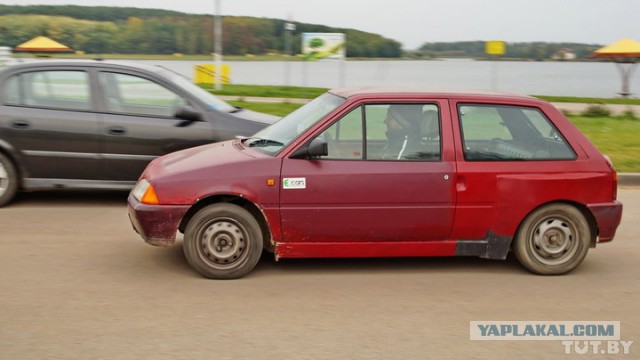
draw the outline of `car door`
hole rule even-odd
[[[570,178],[587,177],[583,174],[567,176],[578,167],[576,152],[569,143],[541,109],[530,105],[506,103],[502,104],[495,101],[490,103],[466,102],[452,102],[452,111],[456,118],[455,132],[461,146],[457,147],[458,169],[457,185],[458,201],[454,237],[460,239],[485,239],[488,233],[512,236],[523,217],[537,205],[567,196],[562,190],[574,186]],[[583,192],[592,192],[596,190],[584,188]]]
[[[412,104],[421,118],[415,120],[421,123],[418,136],[422,144],[412,150],[413,156],[390,159],[384,159],[381,155],[385,147],[386,113],[391,104],[364,104],[355,108],[315,136],[328,141],[329,155],[316,159],[304,159],[284,158],[282,167],[281,218],[283,242],[418,241],[430,241],[447,239],[451,230],[455,203],[453,154],[448,151],[443,152],[443,139],[451,140],[449,127],[440,127],[440,120],[449,118],[447,107],[443,101]],[[432,115],[434,110],[438,113],[434,124]],[[427,113],[431,124],[423,123]]]
[[[174,117],[177,108],[184,105],[194,106],[188,99],[148,75],[110,70],[101,70],[97,75],[105,110],[101,117],[101,131],[104,137],[103,145],[104,171],[107,179],[122,181],[135,181],[150,161],[159,156],[175,151],[207,143],[214,137],[211,124],[206,121],[188,121]]]
[[[0,116],[1,138],[15,150],[21,164],[27,171],[24,175],[28,186],[47,186],[51,179],[97,179],[100,144],[98,130],[98,119],[91,89],[89,73],[81,68],[75,67],[43,67],[12,74],[3,80],[3,102]],[[32,184],[33,180],[40,183]]]

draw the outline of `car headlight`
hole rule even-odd
[[[146,204],[159,204],[159,200],[155,191],[155,190],[148,180],[142,178],[136,185],[132,191],[132,195],[140,202]]]

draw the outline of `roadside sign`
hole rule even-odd
[[[506,51],[505,41],[487,41],[485,45],[486,54],[491,55],[504,55]]]
[[[335,59],[343,61],[346,56],[345,50],[346,44],[346,35],[343,33],[302,33],[302,51],[305,56],[305,60]]]
[[[200,64],[194,66],[194,83],[215,84],[216,82],[216,68],[215,64]],[[230,66],[226,64],[222,64],[222,70],[220,78],[222,84],[231,84],[230,73]]]

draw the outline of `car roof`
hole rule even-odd
[[[41,68],[78,66],[89,67],[104,67],[136,69],[151,72],[159,72],[162,68],[155,65],[150,65],[132,61],[106,60],[94,59],[96,60],[86,59],[70,59],[68,60],[43,60],[18,63],[4,68],[8,70],[34,69]]]
[[[330,92],[338,96],[349,99],[362,98],[377,98],[381,97],[390,98],[423,98],[427,97],[434,98],[454,98],[469,99],[502,100],[541,101],[530,96],[503,92],[480,90],[453,89],[445,88],[413,87],[395,87],[369,86],[367,87],[352,87],[332,89]]]

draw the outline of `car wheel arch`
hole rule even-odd
[[[16,157],[12,148],[7,146],[6,147],[4,142],[0,140],[0,153],[7,157],[16,167],[16,168],[20,169],[19,163]]]
[[[0,153],[7,157],[13,164],[16,169],[18,173],[18,178],[20,182],[20,189],[21,187],[21,181],[23,177],[28,177],[28,171],[20,160],[21,156],[20,151],[15,148],[12,144],[0,138]]]
[[[587,221],[589,225],[591,236],[590,242],[592,248],[596,246],[598,233],[597,223],[595,217],[585,204],[580,203],[575,201],[567,200],[554,200],[543,203],[531,209],[526,214],[520,221],[516,230],[514,234],[514,239],[521,230],[522,226],[529,216],[541,208],[552,205],[557,204],[563,204],[571,206],[575,208],[580,211]],[[513,247],[513,241],[511,245]]]
[[[253,215],[260,226],[264,240],[264,245],[267,250],[271,250],[271,232],[266,217],[259,206],[243,197],[237,195],[223,194],[218,194],[207,197],[201,199],[191,207],[183,217],[183,218],[179,225],[179,231],[183,233],[192,217],[200,210],[210,205],[220,203],[228,203],[237,205],[243,208]]]

